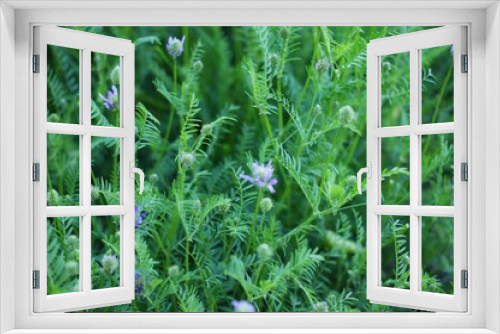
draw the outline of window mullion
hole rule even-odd
[[[413,48],[410,52],[410,126],[412,130],[410,134],[410,206],[412,210],[410,214],[410,290],[413,294],[420,290],[419,268],[420,248],[420,241],[419,221],[420,219],[412,209],[420,204],[419,198],[420,194],[420,162],[419,137],[414,130],[419,123],[419,106],[420,102],[419,91],[420,74],[419,57],[419,51]]]
[[[82,173],[81,171],[83,181],[80,185],[83,199],[82,201],[83,205],[86,209],[86,213],[83,217],[82,221],[83,225],[82,232],[83,230],[82,247],[81,269],[82,277],[83,291],[87,293],[91,292],[91,217],[90,213],[91,197],[91,134],[88,130],[82,137],[82,151],[81,149]],[[80,97],[80,102],[82,106],[82,122],[83,126],[89,129],[91,125],[91,52],[89,48],[85,48],[83,51],[81,71],[81,79],[82,94]]]

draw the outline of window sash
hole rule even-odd
[[[40,289],[34,289],[34,312],[71,311],[98,307],[106,305],[127,303],[134,298],[134,180],[129,177],[129,163],[134,161],[135,145],[134,94],[134,46],[130,41],[60,28],[41,26],[34,29],[34,53],[40,55],[40,72],[33,75],[34,85],[34,161],[40,163],[40,182],[34,183],[34,270],[40,270]],[[53,45],[80,50],[80,124],[47,123],[47,45]],[[47,295],[47,217],[79,217],[80,267],[80,292]],[[47,133],[70,135],[78,135],[80,139],[79,161],[80,179],[80,206],[47,207]],[[120,57],[121,78],[120,109],[120,128],[91,126],[91,52],[105,53]],[[91,281],[91,216],[120,215],[120,286],[115,288],[92,290]],[[120,139],[120,182],[121,204],[108,206],[91,206],[91,136],[115,137]]]
[[[467,93],[467,76],[460,72],[460,56],[467,53],[465,38],[466,27],[453,26],[412,33],[371,41],[367,47],[367,160],[372,166],[372,178],[367,180],[367,297],[374,303],[427,310],[456,311],[465,312],[467,308],[467,290],[460,288],[460,271],[467,268],[467,224],[467,183],[460,180],[460,163],[467,162],[467,125],[466,121]],[[454,44],[454,123],[421,124],[420,106],[421,102],[421,73],[420,50]],[[421,291],[421,249],[422,245],[420,216],[454,217],[454,296]],[[420,205],[421,188],[421,134],[454,133],[454,207],[424,206]],[[381,287],[381,215],[408,215],[410,219],[410,290]],[[381,67],[380,60],[381,56],[410,51],[410,125],[398,127],[381,127]],[[381,138],[410,136],[410,205],[381,205]]]

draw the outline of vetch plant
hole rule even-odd
[[[135,299],[129,304],[95,309],[87,312],[352,312],[408,311],[369,303],[366,298],[366,198],[357,194],[355,172],[366,165],[366,45],[369,40],[425,29],[421,27],[127,27],[76,27],[74,28],[132,40],[136,44],[135,90],[136,162],[148,176],[142,196],[135,196]],[[56,217],[47,221],[48,294],[78,291],[79,283],[74,263],[79,263],[80,226],[78,217]],[[79,53],[61,49],[48,49],[48,62],[47,107],[49,120],[73,124],[79,116],[78,98]],[[47,202],[51,205],[79,205],[79,142],[47,136]],[[92,225],[92,288],[108,288],[120,286],[120,216],[107,216]],[[453,202],[453,137],[444,136],[433,145],[422,141],[422,186],[437,204]],[[92,205],[107,205],[120,199],[120,147],[113,138],[101,138],[92,145]],[[421,279],[426,291],[451,292],[453,265],[444,256],[453,240],[453,224],[442,224],[439,217],[429,217],[429,223],[422,226],[424,234],[440,226],[435,238],[428,240],[425,256],[430,261]],[[386,260],[380,268],[385,286],[408,286],[409,230],[399,217],[386,218],[389,223],[382,230],[381,250]],[[117,123],[119,76],[118,64],[105,57],[100,67],[92,66],[92,83],[96,99],[91,101],[93,125],[108,126]],[[409,64],[387,60],[382,65],[395,81],[383,82],[392,116],[400,117],[402,111],[395,107],[408,101],[398,79],[408,72]],[[382,180],[392,180],[393,185],[382,192],[397,205],[407,200],[404,185],[407,169],[391,165],[381,171]],[[425,75],[424,88],[436,88],[437,78],[447,78],[449,48],[445,49],[448,58],[437,52],[421,64]],[[434,111],[430,119],[453,115],[452,79],[447,79],[441,95],[421,101]],[[392,162],[408,155],[409,148],[395,141],[386,149]]]

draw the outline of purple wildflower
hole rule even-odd
[[[170,35],[168,42],[166,46],[166,48],[170,54],[174,59],[178,57],[182,54],[183,50],[183,45],[185,40],[185,36],[182,37],[182,40],[179,40],[179,39],[175,37],[173,39]]]
[[[135,293],[138,294],[142,293],[144,289],[144,284],[142,275],[139,273],[135,273]]]
[[[274,171],[274,170],[271,164],[271,159],[267,165],[257,163],[257,162],[252,163],[253,173],[252,177],[241,173],[240,178],[256,184],[260,188],[265,187],[270,190],[271,194],[276,192],[273,186],[278,183],[277,179],[271,177]]]
[[[139,206],[135,206],[135,229],[136,231],[146,217],[147,216],[147,212],[145,211],[141,211],[141,207]]]
[[[234,307],[234,311],[237,312],[245,312],[247,313],[256,311],[254,305],[251,303],[247,301],[243,300],[241,301],[234,300],[230,302],[232,303],[230,304]]]
[[[117,89],[115,85],[112,85],[111,90],[107,90],[107,97],[104,97],[100,92],[99,95],[100,98],[104,103],[105,108],[109,110],[113,109],[117,107],[118,99],[118,93]]]

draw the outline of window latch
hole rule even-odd
[[[463,289],[467,289],[468,287],[468,271],[466,270],[461,270],[461,288]]]
[[[362,194],[361,183],[361,177],[363,173],[367,173],[367,178],[370,179],[372,175],[371,168],[371,162],[368,162],[367,164],[368,166],[359,170],[357,174],[357,187],[359,194]]]
[[[131,179],[134,179],[135,177],[135,173],[139,174],[140,178],[140,187],[139,194],[142,194],[144,187],[144,180],[145,176],[143,171],[141,169],[137,168],[134,167],[134,162],[130,162],[129,165],[129,169],[130,173],[129,175]]]

